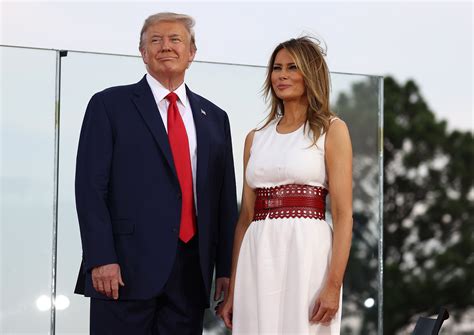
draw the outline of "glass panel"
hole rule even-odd
[[[51,266],[53,202],[55,84],[55,52],[51,51],[4,47],[0,47],[1,63],[1,151],[0,166],[1,188],[0,265],[0,334],[44,334],[50,331],[50,314],[49,309],[51,286]]]
[[[333,108],[348,124],[352,136],[354,152],[354,242],[344,288],[344,334],[374,334],[377,327],[377,296],[379,288],[377,278],[377,247],[379,227],[379,208],[380,204],[378,158],[379,105],[381,78],[334,73],[332,77],[333,87],[332,98]],[[137,82],[145,71],[141,60],[136,57],[91,54],[70,52],[62,64],[62,81],[59,207],[57,295],[64,295],[69,302],[68,308],[57,306],[57,333],[78,334],[88,334],[88,299],[72,294],[81,258],[81,248],[74,202],[74,182],[75,160],[80,127],[86,106],[92,94],[110,86]],[[244,139],[249,130],[259,125],[266,115],[266,108],[260,92],[265,74],[265,68],[255,67],[194,62],[187,75],[187,82],[194,91],[208,98],[227,111],[231,122],[238,195],[240,200],[242,180],[242,156]],[[2,210],[2,289],[2,302],[9,301],[8,314],[2,304],[3,325],[9,325],[10,315],[15,315],[11,302],[13,296],[3,294],[20,288],[13,285],[13,277],[20,284],[19,278],[27,278],[25,273],[16,273],[8,277],[4,275],[6,267],[6,249],[10,255],[15,248],[9,226],[8,211]],[[14,193],[6,189],[7,163],[6,135],[13,131],[21,131],[25,126],[23,119],[21,124],[2,123],[2,206],[6,207]],[[49,132],[50,151],[40,157],[50,162],[44,175],[50,177],[42,189],[48,196],[35,196],[31,206],[40,206],[43,201],[52,199],[53,149],[54,130],[51,125]],[[36,124],[28,134],[34,134],[34,144],[22,150],[28,158],[39,156],[37,148],[44,136],[40,130],[48,112],[41,111],[41,122],[35,119],[39,112],[28,118],[28,124]],[[17,98],[22,90],[20,85],[9,85],[8,92],[2,87],[2,116],[4,120],[8,104],[22,104],[24,110],[32,110],[31,105]],[[27,245],[35,251],[35,258],[41,254],[37,251],[51,246],[51,206],[47,223],[40,233],[31,234],[36,239]],[[54,111],[54,53],[49,52],[51,66],[40,67],[51,76],[50,88],[47,81],[34,84],[42,92],[47,87],[51,91],[47,94],[41,93],[41,98],[51,97],[51,112]],[[223,331],[222,323],[216,322],[211,312],[206,314],[205,324],[207,331],[215,330],[218,334]],[[35,167],[34,173],[27,171],[22,174],[32,178],[41,166],[26,163],[20,168],[10,168],[12,175],[17,175],[24,169]],[[47,282],[45,294],[49,293],[50,249],[48,249],[47,266],[43,266]],[[41,249],[35,245],[43,233],[48,240],[41,243]],[[48,329],[49,314],[45,315],[44,329]],[[38,61],[35,57],[35,75],[43,72],[38,70]],[[27,180],[24,187],[33,187],[34,181]],[[375,300],[373,307],[364,307],[364,303],[370,306],[371,298]],[[19,143],[10,155],[19,152]],[[26,158],[13,157],[9,162]],[[9,100],[3,98],[3,94],[13,97]],[[53,126],[52,112],[48,119]],[[12,278],[5,286],[5,278]],[[36,331],[42,327],[31,327]],[[14,184],[16,193],[19,186]],[[3,75],[4,80],[11,77]],[[14,116],[22,114],[15,111]],[[39,216],[35,214],[36,224]],[[12,57],[16,61],[22,58]]]
[[[379,110],[380,88],[382,84],[382,78],[368,76],[333,73],[332,78],[333,93],[332,98],[332,108],[347,124],[350,131],[353,148],[353,237],[350,257],[344,283],[343,312],[342,334],[377,334],[378,302],[379,282],[378,261],[378,248],[380,225],[379,205],[381,200],[380,190],[379,149]]]
[[[194,63],[190,69],[189,75],[187,81],[192,90],[213,102],[227,112],[231,127],[237,190],[237,198],[240,204],[242,191],[243,179],[243,154],[245,137],[254,127],[261,126],[267,115],[266,108],[261,92],[265,77],[265,68],[235,65],[208,63]]]
[[[136,57],[114,56],[69,52],[67,57],[62,60],[61,118],[60,171],[58,247],[58,265],[57,294],[66,296],[70,304],[67,309],[57,312],[56,329],[58,334],[89,334],[89,299],[73,293],[81,261],[82,252],[75,204],[74,185],[76,156],[80,130],[85,110],[88,103],[93,94],[107,87],[136,82],[144,71],[142,60]]]

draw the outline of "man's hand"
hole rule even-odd
[[[222,300],[224,300],[227,298],[229,287],[229,282],[230,282],[229,278],[225,277],[221,277],[216,279],[216,283],[215,290],[214,300],[217,301],[221,299],[221,295],[223,294],[223,296]]]
[[[93,286],[96,291],[116,300],[119,296],[119,286],[125,286],[121,276],[120,268],[119,264],[114,263],[96,267],[92,269],[92,278]]]

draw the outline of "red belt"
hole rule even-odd
[[[328,192],[325,188],[317,186],[290,184],[267,188],[259,188],[255,189],[256,197],[254,208],[254,221],[266,219],[267,215],[270,218],[292,218],[299,217],[325,220],[325,199]]]

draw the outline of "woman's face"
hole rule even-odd
[[[272,88],[277,96],[284,101],[286,101],[306,99],[306,90],[303,76],[289,52],[284,47],[276,55],[271,75]]]

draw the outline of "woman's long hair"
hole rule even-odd
[[[315,144],[320,136],[328,130],[331,118],[336,115],[330,110],[329,96],[330,94],[330,76],[327,64],[324,59],[325,53],[319,40],[308,36],[304,36],[299,38],[293,39],[280,43],[274,50],[268,63],[267,74],[263,89],[264,95],[267,101],[270,100],[270,112],[263,126],[259,130],[264,128],[281,113],[282,116],[284,112],[283,100],[279,99],[272,87],[271,77],[274,63],[277,53],[284,48],[287,50],[294,60],[296,65],[303,75],[308,103],[307,115],[305,125],[308,124],[313,133],[313,144]]]

